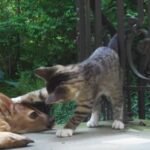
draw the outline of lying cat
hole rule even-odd
[[[60,65],[49,67],[43,67],[36,69],[35,73],[46,81],[46,89],[44,88],[40,90],[32,92],[23,96],[12,99],[14,100],[12,101],[19,102],[25,101],[32,102],[39,100],[45,100],[45,102],[50,104],[55,103],[62,101],[68,101],[73,98],[77,103],[77,107],[73,117],[69,121],[64,127],[63,129],[57,131],[56,134],[59,137],[63,137],[72,136],[76,128],[87,116],[92,110],[92,114],[90,119],[87,123],[87,127],[93,127],[98,125],[98,121],[100,113],[100,103],[102,95],[106,95],[109,99],[112,105],[114,121],[111,128],[120,129],[124,129],[123,116],[123,90],[121,74],[119,60],[118,55],[115,51],[108,47],[101,47],[96,49],[91,56],[81,63],[64,66]]]
[[[41,112],[35,108],[28,106],[30,105],[20,104],[14,104],[11,100],[11,99],[6,96],[5,95],[0,93],[0,149],[3,148],[11,148],[16,147],[25,146],[29,143],[33,142],[32,140],[18,134],[14,134],[16,133],[35,132],[48,129],[52,127],[53,123],[53,120],[49,120],[51,119],[45,114]]]

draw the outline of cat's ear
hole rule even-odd
[[[34,71],[37,76],[47,81],[48,81],[48,80],[52,75],[53,74],[55,73],[56,69],[53,67],[41,67],[36,69],[34,70],[36,71]]]
[[[42,67],[35,69],[35,74],[39,77],[47,81],[51,78],[52,74],[53,75],[58,71],[63,69],[63,66],[59,65],[54,65],[56,66],[48,67]]]

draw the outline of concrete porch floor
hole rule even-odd
[[[67,138],[57,138],[55,135],[56,130],[55,129],[38,133],[34,133],[26,134],[25,135],[35,141],[35,143],[31,143],[28,147],[22,148],[12,149],[15,150],[66,150],[149,150],[150,148],[150,126],[149,122],[146,126],[147,127],[140,126],[139,127],[138,122],[131,123],[128,125],[126,125],[126,129],[122,130],[123,131],[117,130],[115,130],[111,129],[111,123],[109,122],[102,122],[100,126],[97,128],[87,128],[85,124],[84,123],[82,124],[78,127],[74,136]],[[57,128],[59,128],[58,125]]]

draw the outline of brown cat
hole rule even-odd
[[[29,143],[33,142],[33,141],[24,136],[15,133],[35,132],[41,131],[42,130],[51,129],[51,128],[54,123],[54,121],[45,114],[34,108],[26,104],[17,104],[19,103],[14,104],[9,97],[1,93],[0,94],[0,149],[26,146]]]
[[[77,107],[73,117],[69,121],[64,127],[63,129],[57,131],[56,134],[57,136],[62,137],[72,136],[73,133],[77,126],[86,118],[88,114],[92,112],[91,118],[87,123],[87,127],[93,127],[98,125],[98,121],[100,112],[100,103],[102,95],[106,95],[109,99],[112,105],[113,111],[113,115],[114,121],[111,128],[120,129],[124,129],[123,118],[123,96],[122,81],[119,60],[118,55],[115,51],[110,48],[106,47],[101,47],[96,49],[94,53],[88,58],[84,61],[80,63],[66,66],[58,65],[50,67],[43,67],[39,68],[35,71],[37,75],[44,79],[46,82],[46,89],[39,90],[31,93],[27,97],[27,95],[13,99],[15,102],[22,101],[34,101],[34,97],[41,97],[42,100],[46,98],[45,102],[50,104],[52,103],[56,103],[61,101],[65,101],[74,100],[77,102]]]

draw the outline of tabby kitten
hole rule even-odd
[[[57,131],[56,134],[59,137],[63,137],[72,136],[77,126],[86,118],[88,114],[92,112],[91,118],[87,123],[87,127],[94,127],[98,125],[98,121],[100,113],[100,103],[102,95],[106,95],[109,99],[112,105],[113,113],[113,117],[114,121],[111,128],[120,129],[124,129],[123,116],[123,96],[122,81],[120,71],[119,59],[116,52],[110,48],[106,47],[101,47],[97,49],[90,57],[84,61],[80,63],[66,66],[58,65],[50,67],[43,67],[36,69],[35,73],[46,81],[46,88],[35,92],[30,92],[31,97],[23,96],[12,100],[16,101],[20,101],[20,102],[25,100],[30,101],[34,101],[34,98],[39,100],[40,99],[47,99],[44,101],[48,104],[54,103],[62,101],[68,101],[73,98],[77,103],[77,107],[73,116],[69,121],[64,127],[63,129]]]

